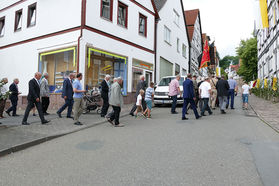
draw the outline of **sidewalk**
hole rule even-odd
[[[36,110],[36,116],[32,116],[32,110],[29,115],[28,121],[31,125],[21,125],[22,120],[24,111],[19,111],[20,117],[11,117],[7,116],[6,118],[0,119],[1,124],[0,125],[0,157],[7,154],[18,151],[31,146],[50,140],[54,138],[58,137],[75,132],[107,122],[106,118],[102,118],[94,110],[87,114],[83,114],[80,118],[80,121],[85,125],[79,126],[75,126],[72,119],[66,118],[66,110],[62,116],[64,118],[59,118],[56,114],[56,110],[49,110],[50,115],[46,116],[46,119],[52,121],[46,125],[42,125],[39,117]],[[132,106],[131,104],[127,105],[124,105],[121,112],[121,117],[127,116]],[[109,113],[112,109],[110,106]]]
[[[256,112],[257,116],[267,124],[271,127],[278,132],[279,132],[279,103],[274,103],[255,96],[256,95],[251,95],[249,98],[249,103],[253,111]]]

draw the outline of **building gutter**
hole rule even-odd
[[[86,0],[82,0],[81,3],[82,3],[81,6],[81,20],[80,35],[78,38],[77,54],[77,73],[79,73],[80,57],[80,41],[83,36],[83,29],[85,28],[86,16]]]
[[[159,19],[155,17],[153,18],[155,19],[154,26],[155,24],[154,29],[155,27],[154,32],[154,52],[155,50],[154,57],[154,81],[156,84],[157,80],[157,28]]]

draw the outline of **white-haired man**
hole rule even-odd
[[[47,110],[49,106],[50,101],[49,100],[50,92],[49,88],[48,81],[49,76],[48,73],[44,73],[43,78],[41,81],[40,86],[40,93],[42,101],[42,110],[44,115],[50,115],[47,112]]]
[[[107,114],[107,113],[109,106],[109,97],[110,83],[109,81],[111,77],[107,74],[101,84],[101,96],[103,100],[103,104],[101,112],[101,117],[105,117]]]
[[[177,98],[178,95],[181,95],[180,86],[179,82],[181,78],[181,76],[179,75],[177,75],[176,78],[171,81],[169,85],[169,94],[168,94],[171,98],[172,99],[172,103],[171,114],[176,114],[179,112],[176,112]]]
[[[144,90],[145,91],[147,87],[147,84],[146,84],[144,75],[142,75],[141,74],[140,79],[136,87],[136,99],[140,92],[140,90]],[[130,112],[130,115],[133,116],[134,116],[134,112],[135,112],[137,108],[136,103],[136,101],[133,107]],[[142,99],[142,105],[144,111],[146,109],[146,105],[144,99]]]
[[[18,87],[19,79],[17,78],[15,78],[13,82],[9,87],[9,91],[11,92],[11,96],[10,94],[9,98],[11,101],[12,105],[6,112],[10,117],[10,113],[12,110],[12,116],[19,116],[16,113],[17,106],[18,100],[18,95],[22,93],[18,91]]]

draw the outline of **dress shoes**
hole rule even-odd
[[[199,119],[203,116],[199,116],[197,117],[195,118],[198,119]]]
[[[5,111],[7,115],[11,116],[9,112]]]
[[[208,115],[202,114],[200,115],[202,116],[206,116]]]
[[[183,118],[181,119],[183,120],[187,120],[189,119],[185,117]]]
[[[130,115],[134,117],[134,113],[130,113]]]
[[[171,112],[171,114],[178,114],[178,112],[174,111],[176,112]]]
[[[18,117],[20,115],[14,114],[16,115],[11,115],[14,117]]]
[[[84,125],[80,122],[75,122],[74,125]]]
[[[225,114],[227,113],[223,110],[221,110],[221,114]]]
[[[22,122],[22,125],[30,125],[30,123],[26,122]]]
[[[49,123],[51,121],[47,120],[46,120],[42,121],[42,123],[43,125]]]
[[[67,118],[74,119],[72,116],[67,116]]]
[[[61,117],[62,119],[61,113],[57,112],[56,112],[60,119]]]
[[[236,108],[233,108],[235,107],[231,108],[233,110]]]
[[[45,112],[47,113],[42,113],[45,115],[49,115],[49,113]]]
[[[126,125],[122,124],[118,124],[113,126],[117,127],[124,127]]]

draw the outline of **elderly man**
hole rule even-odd
[[[42,101],[42,106],[43,114],[46,115],[50,115],[47,112],[48,107],[50,102],[49,100],[50,92],[48,84],[48,77],[49,77],[48,73],[44,73],[43,79],[41,80],[40,87],[40,93]]]
[[[176,78],[171,81],[169,85],[169,96],[171,97],[172,101],[171,115],[172,114],[178,114],[178,112],[176,112],[177,98],[178,95],[181,95],[179,82],[181,77],[180,75],[177,75]]]
[[[229,106],[230,98],[231,100],[231,105],[230,103],[231,109],[235,109],[234,106],[234,102],[235,92],[237,95],[238,88],[236,80],[233,79],[233,76],[231,76],[228,81],[229,87],[230,87],[228,96],[226,108],[230,107]]]
[[[72,83],[75,76],[75,74],[74,73],[70,73],[68,78],[65,78],[64,83],[63,81],[62,97],[65,101],[65,103],[57,112],[58,116],[61,118],[62,118],[61,114],[68,106],[67,117],[68,118],[74,118],[71,116],[73,104],[73,87]]]
[[[123,83],[123,80],[120,76],[115,83],[111,86],[111,92],[109,100],[109,104],[112,105],[113,109],[113,113],[111,115],[109,119],[108,117],[108,122],[109,122],[113,125],[116,127],[123,127],[124,125],[119,123],[119,118],[121,110],[121,108],[123,105],[123,98],[121,90],[121,87]],[[114,124],[113,123],[113,121],[115,121]]]
[[[41,121],[42,124],[45,124],[49,122],[48,120],[45,120],[42,110],[42,106],[40,100],[40,84],[39,80],[40,80],[42,75],[40,72],[36,72],[35,75],[35,77],[29,81],[29,92],[27,97],[28,103],[27,107],[25,111],[24,117],[22,121],[22,125],[29,125],[29,123],[27,123],[27,121],[29,113],[35,104],[36,107],[38,111]]]
[[[141,89],[145,91],[147,87],[147,84],[146,84],[144,75],[142,75],[141,74],[140,79],[136,87],[136,99],[139,94]],[[130,115],[133,116],[134,116],[134,112],[135,112],[137,108],[136,103],[136,101],[133,107],[130,112]],[[144,110],[146,109],[146,105],[144,100],[142,100],[142,105]]]
[[[18,95],[21,94],[18,90],[18,85],[19,81],[18,78],[15,78],[13,82],[9,87],[9,91],[11,92],[11,96],[10,94],[9,98],[11,101],[12,105],[6,112],[10,117],[10,113],[12,110],[12,116],[19,116],[16,113],[17,106],[18,100]]]
[[[199,93],[201,100],[202,98],[203,104],[203,105],[201,113],[202,116],[207,116],[204,113],[206,109],[211,116],[212,112],[209,106],[209,101],[211,93],[211,88],[210,81],[209,77],[205,77],[205,81],[202,83],[201,84],[199,88]]]
[[[222,114],[226,114],[225,109],[226,106],[228,93],[229,87],[228,81],[226,81],[224,75],[222,75],[220,80],[217,82],[216,86],[218,93],[219,105],[221,113]]]
[[[101,112],[101,117],[105,117],[107,114],[107,113],[109,106],[109,96],[108,98],[109,94],[110,84],[109,85],[110,75],[107,74],[101,84],[101,96],[103,100],[103,104]]]
[[[3,85],[0,89],[0,118],[3,118],[3,112],[5,107],[7,96],[6,96],[8,92],[8,89],[6,85],[8,83],[8,79],[7,78],[3,78],[0,83],[3,83]]]
[[[217,79],[214,75],[213,75],[210,80],[211,89],[212,95],[210,101],[211,108],[214,110],[216,109],[217,91],[216,86],[218,80]]]

